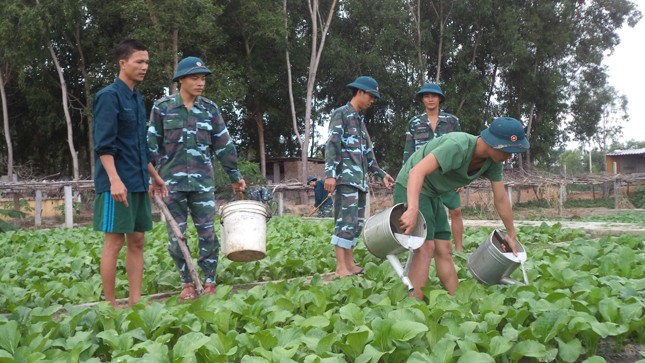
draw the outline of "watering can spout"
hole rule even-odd
[[[400,277],[403,283],[408,287],[408,291],[411,292],[415,289],[414,288],[412,284],[402,266],[398,258],[394,255],[387,255],[386,257],[399,277]]]
[[[504,277],[500,279],[500,283],[508,285],[526,285],[523,283],[508,277]]]

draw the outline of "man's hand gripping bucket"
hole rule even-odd
[[[494,230],[484,242],[469,257],[467,264],[468,269],[475,278],[480,282],[487,285],[499,284],[514,285],[529,285],[528,278],[525,270],[524,263],[527,259],[527,254],[523,246],[517,241],[516,247],[517,253],[517,257],[510,251],[510,247],[506,241],[503,233],[498,230]],[[521,267],[524,283],[515,280],[509,277],[519,265]]]
[[[385,210],[371,217],[366,221],[363,234],[365,244],[369,252],[379,258],[388,260],[397,274],[408,288],[409,292],[413,292],[414,288],[408,277],[408,274],[414,251],[422,246],[426,239],[427,227],[423,215],[419,212],[415,229],[408,235],[403,234],[399,226],[399,219],[406,209],[405,205],[401,203]],[[396,255],[408,250],[408,258],[404,269]]]

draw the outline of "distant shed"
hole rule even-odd
[[[616,163],[616,169],[617,173],[627,174],[634,173],[645,173],[645,147],[640,149],[622,150],[616,150],[605,155],[607,172],[609,173],[613,173],[614,163]]]

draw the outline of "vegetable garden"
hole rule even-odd
[[[92,305],[82,303],[99,301],[102,293],[99,265],[103,236],[86,228],[7,232],[0,237],[0,362],[102,362],[515,362],[610,362],[609,355],[631,349],[635,352],[628,361],[645,362],[645,236],[624,235],[591,240],[582,230],[562,229],[558,226],[521,227],[518,236],[530,255],[526,265],[530,286],[485,286],[474,281],[466,269],[467,256],[492,232],[490,228],[467,228],[463,252],[454,255],[461,286],[453,297],[441,289],[433,271],[423,302],[408,298],[406,289],[387,262],[374,258],[360,242],[356,251],[357,262],[366,268],[365,276],[326,280],[323,275],[334,270],[334,254],[329,238],[333,226],[331,221],[304,220],[292,217],[275,217],[267,225],[267,257],[252,263],[234,263],[222,256],[220,262],[217,294],[181,304],[175,295],[166,300],[147,298],[132,308],[113,310],[104,302]],[[158,222],[146,237],[146,263],[143,286],[144,295],[175,291],[181,283],[166,249],[166,227]],[[120,258],[117,279],[117,298],[127,295],[124,260]],[[234,286],[261,281],[275,281],[243,290]],[[189,242],[196,242],[195,230],[189,229]],[[514,274],[521,281],[519,269]]]

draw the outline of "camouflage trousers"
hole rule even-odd
[[[317,217],[321,218],[330,217],[332,216],[332,204],[324,204],[318,209],[317,213]]]
[[[334,213],[335,219],[334,234],[330,243],[341,248],[350,249],[354,247],[362,231],[365,220],[366,193],[355,187],[346,185],[337,185],[334,195]]]
[[[189,211],[198,235],[198,245],[199,251],[198,264],[204,273],[206,283],[216,283],[216,272],[218,264],[219,244],[214,228],[214,221],[216,212],[214,196],[213,192],[192,192],[170,191],[168,197],[164,201],[173,217],[178,224],[182,234],[186,236],[187,219]],[[182,283],[193,282],[177,240],[168,223],[167,227],[169,237],[168,250],[180,274]]]

